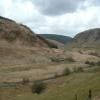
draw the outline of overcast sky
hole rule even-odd
[[[87,29],[92,28],[100,27],[100,0],[0,0],[0,15],[6,17],[10,18],[18,22],[29,26],[33,31],[37,33],[48,34],[60,34],[69,36],[73,36],[78,33],[82,31]]]

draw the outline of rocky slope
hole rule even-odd
[[[72,43],[70,43],[70,45],[78,47],[95,47],[100,46],[100,28],[96,28],[94,29],[90,29],[77,34],[73,39]]]

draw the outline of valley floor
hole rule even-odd
[[[72,56],[75,60],[75,62],[71,59],[69,60],[68,58],[66,61],[58,63],[44,64],[35,64],[9,65],[4,65],[0,67],[0,100],[88,100],[89,90],[93,91],[92,92],[92,99],[95,100],[100,100],[100,57],[99,57],[96,55],[90,55],[85,52],[85,53],[78,52],[74,52],[73,51]],[[35,81],[33,80],[43,80],[46,84],[46,88],[44,92],[40,94],[32,93],[31,85],[29,84],[20,84],[18,83],[22,83],[24,78],[30,78],[28,79],[32,82],[31,83]],[[63,74],[63,73],[66,68],[70,69],[70,73],[68,74]],[[89,62],[86,65],[87,61],[93,62],[92,63],[92,66]],[[98,64],[96,63],[99,62]],[[76,97],[77,95],[77,99]]]
[[[46,82],[47,83],[47,87],[45,91],[41,94],[34,94],[32,93],[30,88],[28,86],[14,87],[8,88],[10,87],[2,88],[0,90],[0,100],[75,100],[76,96],[74,95],[77,95],[78,100],[87,100],[88,96],[89,89],[93,90],[92,91],[92,97],[97,99],[92,99],[95,100],[100,100],[100,66],[94,66],[96,67],[86,69],[84,72],[71,73],[70,75],[56,78],[57,79],[52,79]]]

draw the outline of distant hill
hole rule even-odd
[[[68,36],[61,35],[53,34],[38,34],[41,36],[48,39],[53,40],[54,40],[63,44],[66,44],[72,40],[72,38]]]
[[[100,48],[100,28],[93,28],[95,29],[90,29],[79,33],[74,37],[72,43],[70,43],[70,45],[78,47],[94,47],[99,46]]]

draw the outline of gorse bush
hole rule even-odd
[[[88,54],[94,56],[100,57],[99,56],[99,54],[95,52],[91,52],[91,53]]]
[[[91,66],[95,66],[96,64],[96,63],[91,61],[90,63],[90,61],[86,61],[85,64],[87,64]]]
[[[23,78],[22,81],[23,86],[24,85],[28,84],[30,80],[28,79],[30,78]]]
[[[100,61],[96,62],[94,62],[86,61],[85,64],[87,64],[91,66],[100,66]]]
[[[73,72],[84,72],[84,69],[81,67],[74,67],[73,70]]]
[[[95,64],[98,66],[100,66],[100,61],[99,61]]]
[[[52,57],[50,58],[52,62],[62,62],[66,60],[67,59],[56,57]]]
[[[75,62],[75,60],[71,57],[67,58],[66,57],[66,61],[71,62]]]
[[[55,73],[54,76],[54,78],[57,78],[61,76],[62,75],[60,75],[57,73]]]
[[[69,75],[71,72],[72,71],[68,68],[66,68],[64,69],[62,74],[65,75]]]
[[[42,81],[41,80],[37,80],[37,82],[36,80],[32,86],[32,93],[36,93],[39,94],[43,92],[46,88],[46,84]]]

